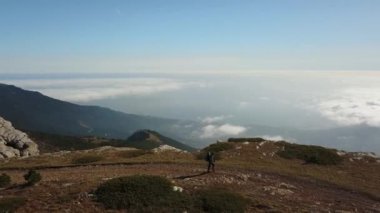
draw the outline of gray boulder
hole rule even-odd
[[[10,122],[0,117],[0,159],[10,158],[15,157],[25,157],[39,155],[38,145],[29,138],[27,134],[18,130],[14,128]]]

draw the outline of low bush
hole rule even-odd
[[[199,210],[202,211],[214,213],[226,212],[233,213],[241,213],[245,212],[245,210],[248,204],[249,203],[247,199],[240,195],[223,189],[215,188],[212,188],[204,190],[198,192],[195,198],[196,205]]]
[[[139,175],[133,175],[135,176],[122,177],[110,180],[100,185],[95,192],[98,201],[104,204],[105,208],[116,209],[126,209],[130,211],[145,212],[161,211],[166,210],[171,212],[176,211],[185,211],[191,204],[191,199],[186,194],[173,191],[173,187],[170,181],[165,178],[159,176]]]
[[[100,161],[104,159],[102,156],[96,155],[83,155],[85,156],[76,157],[72,159],[72,163],[75,164],[86,164]]]
[[[257,143],[265,141],[265,139],[258,137],[254,137],[256,138],[229,138],[228,141],[229,142],[241,143],[244,142],[255,142]]]
[[[1,175],[0,176],[0,188],[6,187],[6,186],[10,185],[11,181],[11,180],[10,176],[4,173]]]
[[[0,212],[2,213],[15,212],[18,208],[22,206],[26,203],[26,199],[22,197],[5,197],[0,199]]]
[[[223,151],[229,150],[234,148],[234,145],[230,143],[226,142],[217,142],[219,143],[212,144],[207,147],[203,149],[203,151],[208,152],[212,152],[217,153]]]
[[[34,170],[30,170],[29,172],[28,170],[28,173],[24,175],[24,179],[27,181],[26,185],[29,186],[35,185],[37,183],[42,179],[41,174]]]
[[[201,150],[201,152],[196,156],[198,160],[203,160],[205,159],[208,152],[213,152],[215,155],[215,160],[219,160],[222,158],[220,152],[233,149],[234,147],[234,145],[230,143],[226,142],[217,142],[219,143],[212,144],[205,148]]]
[[[324,148],[324,147],[309,145],[305,145],[291,144],[283,142],[281,144],[284,148],[284,149],[276,154],[280,156],[287,159],[298,159],[303,160],[307,163],[323,165],[336,165],[342,162],[343,158],[336,153],[336,150]]]
[[[131,150],[129,151],[123,151],[118,154],[119,157],[126,158],[133,158],[141,156],[147,154],[151,154],[151,152],[147,150]]]

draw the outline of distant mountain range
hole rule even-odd
[[[20,129],[68,135],[95,135],[104,137],[119,138],[126,138],[134,132],[140,129],[162,129],[177,123],[173,120],[124,113],[96,106],[82,106],[62,101],[45,96],[38,92],[34,92],[25,90],[12,86],[0,84],[0,115],[6,119],[11,121],[13,125]]]
[[[162,133],[168,133],[172,138],[172,127],[181,122],[176,120],[131,114],[116,111],[106,108],[95,106],[83,106],[62,101],[48,97],[38,92],[24,90],[20,88],[10,85],[0,84],[0,116],[12,122],[14,126],[20,129],[28,131],[73,136],[96,136],[110,138],[125,139],[135,132],[142,129],[150,129],[158,131]]]

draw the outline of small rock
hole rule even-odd
[[[262,142],[260,142],[259,145],[260,147],[264,145],[264,144],[268,142],[264,141]]]
[[[277,193],[283,196],[288,195],[290,195],[294,193],[294,192],[288,189],[277,189],[276,192]]]
[[[173,186],[173,191],[183,192],[181,191],[183,191],[183,188],[178,186]]]
[[[279,186],[279,188],[293,189],[297,189],[298,188],[293,185],[285,183],[280,183]]]
[[[288,189],[284,189],[278,188],[271,186],[265,186],[263,187],[264,191],[269,191],[271,195],[272,195],[278,194],[283,196],[287,195],[290,195],[294,193],[294,192]]]
[[[339,156],[343,156],[347,154],[345,151],[337,151],[337,153]]]
[[[241,174],[237,176],[244,181],[248,181],[250,176],[247,174]]]
[[[18,130],[14,128],[10,122],[0,117],[0,159],[4,159],[16,157],[27,157],[32,156],[39,155],[38,145],[29,138],[27,134]]]
[[[68,187],[73,185],[75,183],[66,183],[61,186],[65,187]]]
[[[112,177],[106,177],[101,179],[104,181],[107,181],[113,179]]]
[[[165,144],[164,145],[160,145],[160,146],[151,150],[155,153],[160,153],[166,151],[184,152],[188,152],[180,149],[178,149],[176,148]]]

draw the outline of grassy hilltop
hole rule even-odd
[[[245,212],[266,212],[335,211],[335,210],[376,212],[379,208],[380,196],[380,164],[376,158],[360,154],[339,152],[335,150],[321,147],[290,144],[286,142],[276,142],[259,139],[231,139],[230,142],[222,142],[211,145],[198,152],[187,152],[175,150],[145,150],[123,147],[103,147],[87,150],[54,152],[24,159],[14,159],[4,162],[0,166],[2,173],[7,173],[12,179],[12,186],[0,191],[3,198],[22,198],[27,200],[17,210],[21,212],[31,209],[38,211],[59,211],[65,209],[80,211],[103,212],[106,208],[110,208],[111,204],[98,202],[96,191],[100,185],[119,177],[141,174],[158,176],[168,180],[173,185],[182,189],[180,201],[170,195],[170,209],[162,207],[163,203],[158,202],[149,207],[140,206],[128,207],[142,210],[152,208],[161,212],[184,210],[191,212],[212,212],[212,203],[219,205],[224,202],[219,193],[230,193],[240,198]],[[41,173],[42,179],[37,185],[22,189],[24,173],[30,169],[35,169]],[[217,154],[216,173],[205,173],[207,164],[201,156],[206,151],[213,151]],[[201,190],[212,190],[205,193]],[[206,198],[199,198],[203,194]],[[199,199],[203,200],[201,205]]]

